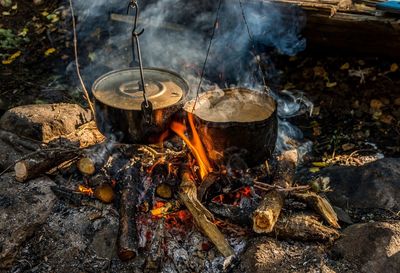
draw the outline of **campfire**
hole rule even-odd
[[[196,98],[189,98],[190,86],[183,77],[172,71],[159,68],[143,68],[139,40],[139,36],[144,32],[137,30],[138,7],[136,1],[131,1],[127,10],[135,12],[135,19],[132,34],[132,48],[137,58],[137,67],[115,70],[99,77],[92,86],[94,105],[88,100],[95,118],[96,127],[104,136],[103,140],[82,147],[64,139],[54,139],[36,152],[18,161],[15,165],[15,174],[18,181],[24,182],[50,171],[57,174],[58,185],[50,188],[59,198],[76,206],[82,206],[97,199],[118,209],[119,223],[117,254],[122,261],[129,261],[141,255],[148,257],[147,266],[152,267],[165,260],[166,253],[180,250],[175,241],[183,242],[195,231],[200,231],[203,237],[198,237],[203,252],[215,247],[219,254],[211,263],[217,263],[215,271],[229,271],[239,263],[239,254],[243,251],[246,239],[256,233],[303,240],[332,241],[338,237],[338,222],[335,212],[323,194],[328,189],[326,184],[314,180],[314,184],[322,183],[317,190],[311,185],[298,185],[293,182],[297,166],[302,160],[302,143],[289,137],[283,139],[279,135],[277,95],[266,87],[255,90],[239,86],[225,89],[215,88],[196,94]],[[303,213],[306,205],[315,210],[327,225],[322,224],[318,216]],[[290,206],[296,201],[304,205],[299,211]],[[198,92],[202,83],[203,71],[200,78]],[[255,62],[261,71],[260,59]],[[280,149],[276,149],[279,136]],[[286,206],[286,199],[293,200]],[[64,186],[73,184],[74,188]]]
[[[202,247],[205,252],[214,246],[225,260],[224,266],[227,271],[239,262],[238,256],[243,249],[243,241],[254,232],[303,240],[331,241],[339,236],[335,228],[339,227],[335,213],[327,201],[323,196],[310,185],[300,186],[293,184],[295,170],[299,161],[301,145],[285,151],[275,151],[274,155],[267,156],[265,152],[261,161],[249,168],[245,159],[249,156],[238,147],[228,147],[224,150],[211,150],[212,143],[206,148],[203,140],[213,140],[203,128],[197,111],[175,114],[167,131],[161,133],[157,144],[123,144],[110,139],[86,148],[66,148],[65,143],[60,147],[60,140],[54,141],[33,157],[19,161],[15,166],[16,178],[20,181],[27,181],[47,171],[69,158],[70,163],[60,168],[58,177],[59,186],[52,186],[53,192],[61,199],[75,205],[81,206],[95,200],[108,204],[113,203],[119,211],[118,255],[122,261],[132,260],[139,255],[148,255],[151,261],[162,261],[171,243],[162,239],[172,235],[182,241],[194,230],[198,230],[203,234]],[[284,206],[286,197],[302,202],[319,213],[328,225],[323,225],[316,217],[300,212],[290,213],[291,209]],[[225,104],[223,95],[211,106],[217,109],[219,104]],[[230,130],[235,131],[240,124],[230,121]],[[200,100],[197,107],[205,107],[210,105]],[[189,101],[184,108],[189,109],[195,101]],[[73,183],[76,188],[69,188],[62,186]],[[214,139],[220,143],[225,142],[220,139]],[[277,123],[270,123],[265,123],[273,126]],[[223,124],[228,116],[224,116]],[[226,99],[231,100],[229,94]],[[229,135],[224,131],[228,139]]]

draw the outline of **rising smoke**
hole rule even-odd
[[[218,24],[206,68],[203,89],[217,86],[221,88],[239,86],[261,90],[262,82],[256,61],[256,55],[265,56],[273,51],[286,55],[294,55],[306,48],[305,39],[300,36],[300,31],[304,24],[304,17],[298,8],[283,8],[260,0],[243,0],[243,9],[254,43],[250,39],[243,18],[239,0],[222,0]],[[143,62],[146,67],[159,67],[175,71],[188,80],[191,86],[192,97],[196,91],[217,11],[218,1],[151,0],[145,1],[138,0],[140,11],[138,29],[145,28],[144,34],[140,36]],[[127,67],[132,63],[131,36],[132,25],[110,20],[110,13],[125,14],[128,1],[114,0],[74,0],[75,12],[78,18],[78,36],[81,55],[90,56],[89,61],[82,65],[82,74],[89,86],[98,77],[108,71]],[[292,148],[293,144],[290,140],[302,139],[302,132],[285,119],[313,106],[303,97],[287,93],[282,96],[274,94],[275,98],[278,102],[279,132],[276,150],[281,151]],[[264,68],[273,74],[271,67]]]
[[[222,0],[218,24],[206,68],[206,77],[208,84],[218,84],[221,88],[235,85],[254,88],[262,83],[255,59],[255,54],[274,50],[286,55],[294,55],[305,48],[305,41],[299,34],[304,22],[304,18],[297,8],[288,9],[284,12],[278,7],[259,0],[243,1],[243,11],[246,17],[253,40],[256,52],[252,52],[253,45],[250,40],[243,18],[239,0],[233,1]],[[145,32],[141,35],[142,55],[145,66],[152,67],[160,67],[178,72],[194,86],[197,84],[199,76],[205,57],[218,6],[218,1],[195,1],[173,0],[144,1],[138,0],[141,11],[139,17],[139,29],[145,28]],[[74,4],[79,23],[78,30],[80,47],[83,54],[90,55],[90,62],[83,66],[83,76],[92,81],[107,70],[123,68],[129,66],[132,60],[132,54],[130,48],[130,36],[132,25],[109,20],[111,13],[125,14],[128,1],[106,0],[87,1],[83,0],[74,0]],[[91,44],[89,49],[84,47]]]

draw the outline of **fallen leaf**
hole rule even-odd
[[[384,123],[388,125],[391,125],[395,119],[394,117],[388,114],[387,115],[385,114],[383,115],[381,115],[379,119],[382,123]]]
[[[347,62],[341,66],[340,69],[342,70],[346,70],[350,68],[350,64]]]
[[[325,167],[329,165],[325,162],[312,162],[312,165],[315,167]]]
[[[50,14],[46,11],[44,11],[40,14],[45,17],[49,15]]]
[[[16,52],[10,56],[5,60],[2,61],[2,64],[7,65],[12,63],[15,59],[19,57],[22,53],[21,51],[18,51]]]
[[[321,171],[320,170],[320,168],[316,167],[311,167],[310,169],[309,167],[309,172],[314,173]]]
[[[1,13],[3,14],[1,15],[7,16],[11,15],[11,13],[6,11],[5,11]]]
[[[18,6],[17,3],[10,8],[13,10],[17,10]]]
[[[47,57],[56,51],[56,49],[54,48],[51,48],[47,49],[44,53],[45,56]]]
[[[379,110],[380,109],[384,106],[383,102],[377,99],[372,99],[370,102],[370,107],[375,110]]]
[[[326,85],[327,88],[331,88],[336,86],[337,84],[337,82],[327,82]]]
[[[24,27],[18,34],[18,36],[25,37],[27,34],[29,30],[27,27]]]
[[[392,64],[391,64],[390,68],[390,72],[396,72],[399,68],[400,67],[396,64],[398,63],[394,63]]]
[[[322,66],[316,66],[313,68],[314,74],[314,76],[317,77],[321,77],[323,78],[327,76],[327,72],[325,70]]]

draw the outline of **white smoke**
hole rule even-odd
[[[267,48],[273,48],[282,54],[293,55],[305,48],[305,41],[299,34],[304,22],[303,17],[298,9],[286,10],[284,15],[278,6],[259,1],[242,1],[246,18],[258,52],[251,52],[252,45],[243,19],[239,1],[232,1],[222,0],[219,20],[206,69],[206,80],[202,87],[206,88],[216,82],[222,89],[231,85],[254,88],[262,85],[259,71],[257,71],[256,56]],[[214,22],[219,1],[195,1],[173,0],[143,1],[137,0],[141,10],[138,23],[139,30],[145,27],[145,32],[140,36],[144,66],[150,67],[160,67],[175,71],[188,80],[194,90],[198,82]],[[132,24],[110,21],[110,13],[125,14],[128,1],[106,0],[74,0],[74,4],[78,20],[78,28],[80,48],[84,48],[88,43],[92,46],[89,50],[92,57],[90,63],[83,67],[83,76],[91,81],[103,73],[98,67],[105,67],[109,70],[127,67],[133,58],[130,49]],[[97,32],[104,33],[104,37],[99,38],[92,34]]]

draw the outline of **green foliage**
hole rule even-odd
[[[11,29],[6,29],[0,28],[0,50],[5,51],[11,50],[13,49],[17,49],[24,43],[29,42],[29,38],[22,35],[19,36],[13,33]],[[0,53],[0,57],[3,57],[9,55]]]

